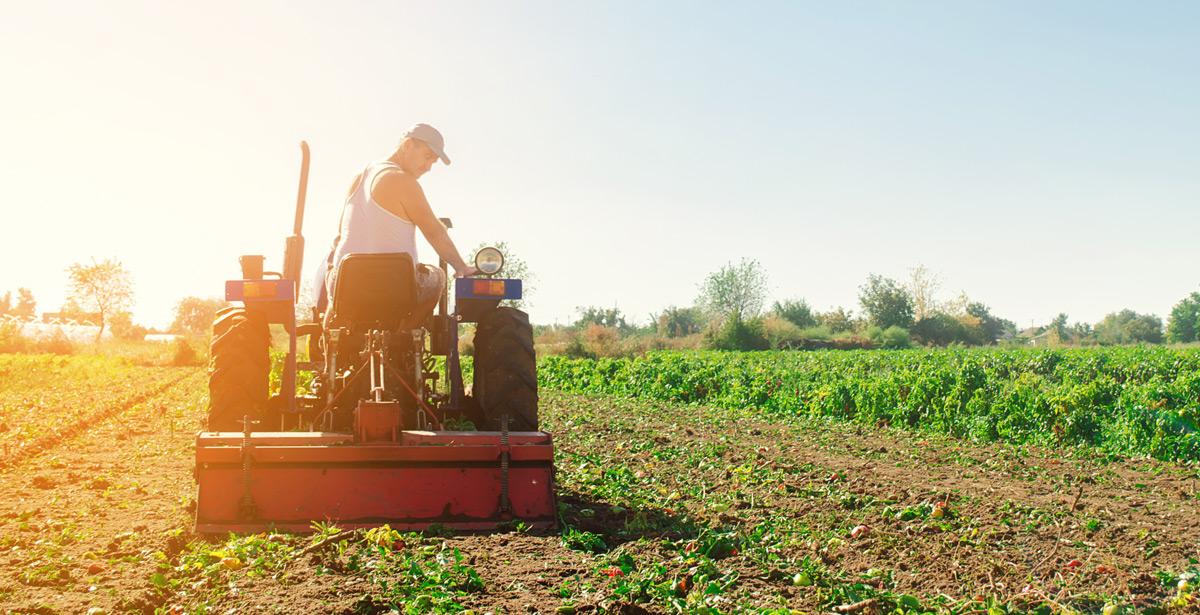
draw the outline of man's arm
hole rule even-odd
[[[414,223],[443,260],[453,266],[457,275],[462,276],[473,275],[475,268],[466,264],[444,226],[433,212],[418,182],[406,173],[392,171],[381,174],[376,181],[372,193],[374,200],[390,212]]]

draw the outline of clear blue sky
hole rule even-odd
[[[945,300],[962,291],[1023,326],[1061,312],[1091,323],[1122,307],[1166,316],[1172,304],[1200,286],[1200,79],[1200,4],[1185,2],[954,2],[937,3],[459,2],[431,3],[4,3],[0,25],[0,196],[5,222],[0,228],[0,291],[30,286],[44,309],[57,309],[64,297],[66,265],[93,257],[121,259],[134,274],[138,322],[167,325],[174,302],[186,295],[218,295],[241,253],[263,253],[277,263],[291,220],[300,138],[314,148],[308,219],[309,265],[328,250],[345,190],[361,166],[388,153],[407,125],[424,120],[443,130],[454,165],[436,168],[422,181],[436,212],[454,218],[459,246],[504,239],[538,276],[530,314],[536,322],[569,321],[578,305],[618,306],[638,320],[665,306],[690,304],[705,273],[743,257],[758,259],[770,274],[772,298],[804,297],[820,310],[839,305],[857,309],[857,288],[871,272],[902,278],[918,263],[940,274]]]

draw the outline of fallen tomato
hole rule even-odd
[[[856,539],[867,536],[871,530],[869,526],[864,525],[860,525],[855,527],[851,530],[850,535],[852,539]]]

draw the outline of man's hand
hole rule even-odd
[[[470,265],[466,265],[463,269],[456,268],[454,275],[457,278],[467,277],[478,274],[479,270],[475,267]]]

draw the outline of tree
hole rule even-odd
[[[808,303],[802,299],[796,300],[787,300],[782,302],[776,301],[773,306],[771,311],[778,316],[792,323],[801,328],[810,328],[817,325],[817,319]]]
[[[473,264],[475,256],[480,250],[486,247],[493,247],[499,250],[504,256],[504,265],[498,276],[507,279],[518,279],[522,281],[522,298],[518,300],[504,300],[501,305],[522,309],[526,308],[530,303],[529,299],[535,290],[536,275],[532,273],[526,261],[515,255],[505,241],[480,243],[476,246],[467,260],[468,264]],[[453,278],[448,283],[454,285]],[[453,295],[453,286],[451,286],[451,295]]]
[[[954,342],[963,343],[973,343],[975,340],[969,327],[953,316],[940,312],[935,312],[916,321],[913,325],[911,333],[923,343],[928,345],[945,346]]]
[[[1065,313],[1060,313],[1047,325],[1047,330],[1055,343],[1066,344],[1071,338],[1068,329],[1068,315]]]
[[[907,329],[914,323],[914,312],[913,301],[908,291],[891,279],[872,274],[865,285],[860,288],[860,302],[871,324],[886,329],[892,325]]]
[[[1094,329],[1090,323],[1078,322],[1068,328],[1068,333],[1073,343],[1080,345],[1094,345],[1096,341]]]
[[[12,312],[12,299],[11,292],[6,292],[0,300],[0,316],[6,315]]]
[[[818,314],[816,318],[820,325],[827,327],[831,333],[837,333],[854,330],[856,323],[852,312],[844,309],[840,306],[830,311]]]
[[[142,340],[148,331],[145,327],[133,323],[131,313],[127,311],[121,311],[114,313],[110,319],[110,329],[114,337],[123,340]]]
[[[580,318],[576,320],[573,326],[579,329],[584,329],[593,324],[616,329],[623,330],[628,328],[625,318],[620,309],[615,307],[611,308],[601,308],[592,306],[576,308],[580,314]]]
[[[1200,324],[1200,292],[1193,292],[1174,306],[1168,319],[1166,336],[1168,341],[1175,343],[1185,343],[1197,341]]]
[[[79,324],[85,324],[98,325],[98,319],[95,314],[84,309],[75,298],[69,297],[66,301],[60,308],[58,314],[60,318],[69,321],[73,321]]]
[[[935,296],[941,285],[939,278],[922,265],[918,266],[910,270],[910,278],[907,288],[912,300],[914,319],[919,321],[932,315],[938,310]]]
[[[97,263],[94,259],[91,265],[75,263],[67,269],[70,280],[70,299],[85,308],[90,309],[99,314],[99,328],[95,339],[98,343],[104,330],[107,317],[132,305],[133,295],[132,284],[129,273],[120,262],[110,259]]]
[[[1162,323],[1160,318],[1151,314],[1139,314],[1129,309],[1124,309],[1119,312],[1107,314],[1103,320],[1095,325],[1095,332],[1097,340],[1102,344],[1127,344],[1144,342],[1151,343],[1159,343],[1163,342]]]
[[[699,309],[692,307],[682,308],[671,306],[653,318],[656,326],[658,335],[670,338],[681,337],[700,332],[703,326],[703,318]]]
[[[697,304],[710,315],[719,319],[732,317],[743,321],[753,319],[761,313],[767,290],[767,275],[757,260],[743,259],[738,264],[728,263],[715,272],[709,274],[701,286]]]
[[[175,318],[169,330],[174,333],[187,333],[195,335],[202,335],[209,332],[217,311],[229,304],[221,298],[201,298],[189,296],[179,301],[175,309]]]
[[[975,343],[983,345],[993,344],[1003,336],[1016,334],[1016,326],[1014,322],[996,316],[991,313],[989,307],[979,302],[968,302],[965,311],[967,317],[973,320],[974,326],[977,330]],[[970,323],[964,323],[971,327]]]
[[[12,310],[13,314],[22,319],[30,321],[36,319],[36,302],[30,290],[26,288],[18,288],[18,295],[16,307]]]

